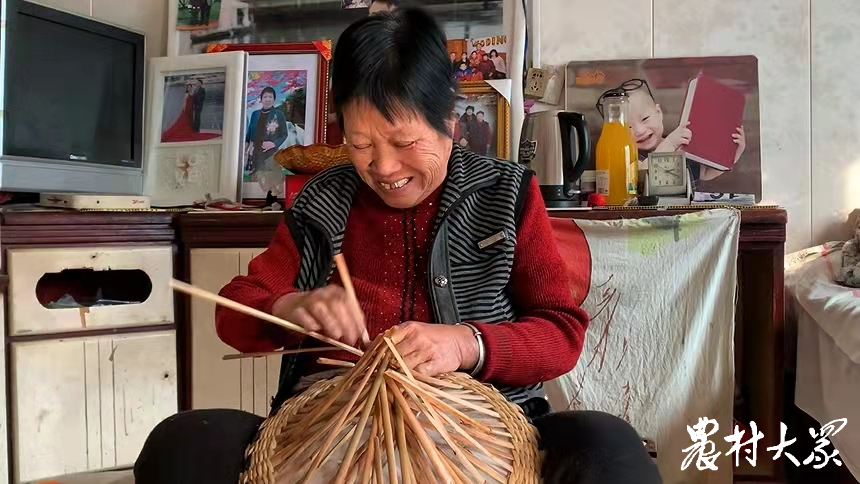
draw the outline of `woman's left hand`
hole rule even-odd
[[[468,326],[441,324],[432,324],[410,321],[400,325],[394,335],[393,340],[397,349],[410,369],[426,375],[431,376],[463,370],[471,370],[477,364],[478,354],[478,345],[474,333]]]

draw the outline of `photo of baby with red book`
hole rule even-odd
[[[751,56],[583,62],[569,64],[566,109],[585,114],[592,135],[597,136],[604,120],[596,107],[605,94],[623,91],[627,96],[627,122],[641,161],[647,160],[649,153],[683,152],[687,161],[688,174],[694,193],[751,194],[757,202],[761,200],[760,148],[757,59]]]

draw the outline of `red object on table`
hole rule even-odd
[[[291,206],[305,183],[313,177],[314,175],[304,174],[285,175],[285,196],[284,196],[287,207]]]
[[[607,201],[605,195],[597,193],[594,193],[588,196],[588,206],[593,207],[605,206]]]

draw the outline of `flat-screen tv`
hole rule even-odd
[[[21,0],[0,0],[5,23],[0,41],[0,191],[105,193],[110,194],[140,194],[142,190],[143,160],[144,35],[80,16]]]

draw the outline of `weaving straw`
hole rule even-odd
[[[392,341],[396,327],[376,338],[356,363],[320,358],[320,362],[346,369],[338,376],[318,382],[286,402],[262,424],[246,453],[247,467],[240,480],[241,484],[394,483],[416,484],[447,483],[457,484],[486,483],[535,484],[540,482],[541,457],[538,451],[536,429],[529,424],[519,407],[509,402],[493,387],[483,384],[462,373],[449,373],[434,378],[407,370]],[[177,290],[219,303],[218,296],[182,283],[173,285]],[[255,310],[230,301],[232,309],[248,314],[256,314]],[[294,330],[291,323],[280,320],[279,325]],[[299,327],[304,335],[315,336]]]

